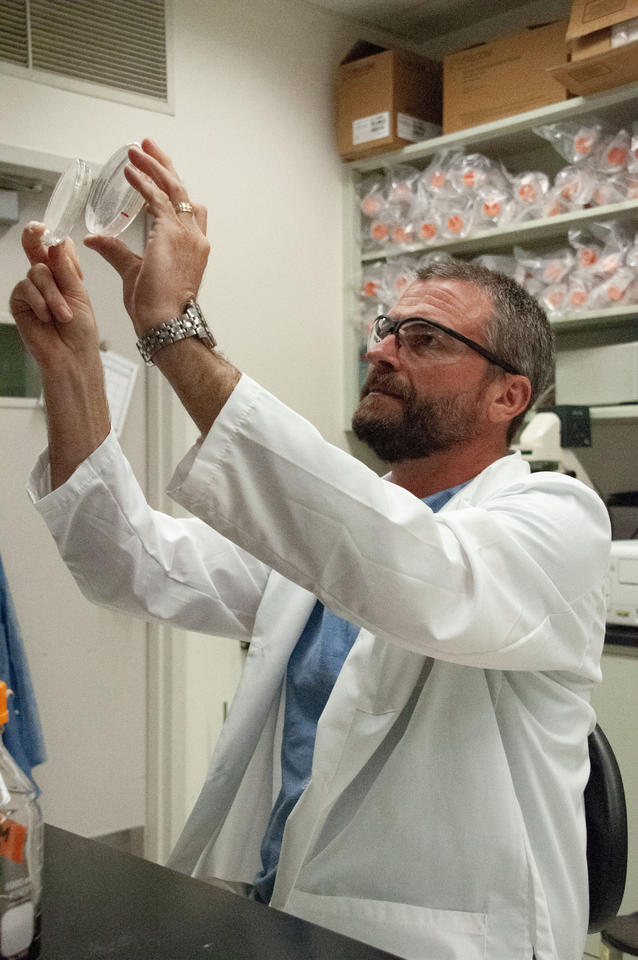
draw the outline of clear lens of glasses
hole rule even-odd
[[[92,184],[92,173],[87,163],[79,158],[74,160],[59,178],[51,196],[44,215],[44,221],[46,228],[42,240],[45,246],[53,246],[59,244],[69,235],[80,216],[86,204]]]
[[[133,221],[144,205],[144,199],[138,191],[128,183],[123,173],[128,161],[129,144],[119,150],[107,161],[94,182],[85,208],[85,221],[88,231],[93,234],[116,236],[123,232]]]
[[[126,145],[111,156],[95,179],[87,163],[80,159],[74,160],[58,180],[44,214],[45,231],[42,242],[48,247],[61,243],[72,231],[84,211],[85,222],[89,233],[117,236],[131,224],[144,205],[144,199],[126,180],[124,170],[128,162],[128,152],[130,145]]]

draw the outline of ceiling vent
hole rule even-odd
[[[168,101],[166,22],[166,0],[112,0],[97,3],[93,0],[0,0],[0,60],[28,69],[30,78],[63,86],[57,78],[86,82],[137,96],[153,99],[165,105]]]

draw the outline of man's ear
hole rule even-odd
[[[531,396],[531,385],[528,378],[519,374],[506,374],[496,379],[490,386],[490,401],[488,407],[488,416],[492,423],[500,423],[509,422],[525,410],[529,403]]]

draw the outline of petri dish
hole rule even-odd
[[[94,181],[85,207],[85,222],[89,233],[116,236],[123,232],[133,221],[144,205],[144,199],[139,192],[132,187],[125,178],[124,170],[128,162],[128,151],[131,144],[121,148],[109,158]]]
[[[80,217],[90,192],[92,183],[92,173],[87,163],[83,160],[76,158],[59,178],[54,189],[43,217],[46,229],[41,240],[45,246],[53,246],[63,242],[70,233]]]

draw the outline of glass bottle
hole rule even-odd
[[[16,763],[3,745],[0,737],[0,960],[37,960],[40,956],[42,849],[42,819],[34,785]],[[0,733],[9,719],[6,684],[0,681]]]

